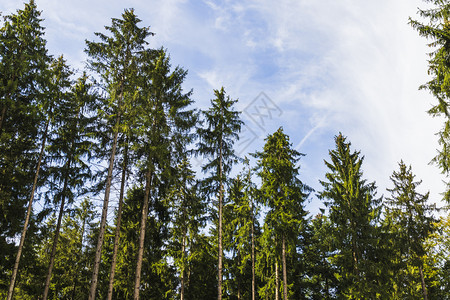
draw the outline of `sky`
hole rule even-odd
[[[180,66],[189,71],[184,86],[185,91],[192,89],[196,107],[206,109],[213,96],[213,90],[223,86],[230,98],[239,99],[237,107],[246,123],[236,146],[237,153],[242,156],[262,149],[265,137],[282,126],[295,149],[306,155],[300,161],[300,179],[317,191],[322,190],[319,180],[323,180],[327,171],[323,161],[328,159],[328,150],[334,148],[334,136],[341,132],[364,157],[363,170],[365,179],[376,182],[379,196],[390,196],[386,189],[392,186],[389,178],[401,159],[412,168],[418,179],[424,180],[418,191],[424,193],[430,190],[430,200],[442,206],[441,193],[445,191],[444,177],[436,166],[429,164],[439,147],[436,135],[443,122],[430,116],[426,112],[435,101],[430,94],[417,88],[429,79],[427,72],[427,41],[418,35],[408,24],[408,17],[417,18],[418,8],[426,8],[426,3],[416,0],[368,0],[275,1],[263,0],[220,1],[154,0],[115,1],[97,0],[35,0],[42,13],[49,53],[56,56],[63,54],[71,66],[81,72],[85,66],[85,40],[96,40],[94,32],[106,33],[104,26],[111,25],[111,18],[120,18],[125,9],[134,8],[142,26],[149,26],[156,36],[149,38],[150,47],[168,49],[173,66]],[[0,10],[5,16],[24,6],[23,0],[0,1]],[[313,193],[308,207],[312,214],[317,213],[322,204]]]

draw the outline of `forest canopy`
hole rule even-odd
[[[327,170],[320,180],[320,190],[313,190],[302,172],[302,159],[307,153],[297,152],[283,127],[266,136],[262,149],[241,158],[235,150],[244,122],[237,108],[237,95],[229,95],[224,86],[212,90],[209,108],[201,109],[196,106],[192,90],[183,90],[188,73],[182,66],[173,67],[168,49],[151,47],[154,34],[132,9],[127,9],[85,44],[86,68],[81,74],[73,69],[62,55],[56,57],[49,54],[40,12],[35,1],[31,0],[14,13],[3,16],[0,31],[0,298],[8,299],[362,299],[450,299],[450,217],[438,217],[438,208],[429,200],[429,193],[421,193],[421,180],[417,179],[410,164],[402,160],[392,167],[391,184],[386,193],[364,175],[364,154],[354,148],[346,135],[338,131],[324,163]],[[436,8],[419,12],[429,23],[410,20],[412,27],[431,41],[429,71],[433,78],[423,85],[437,100],[429,114],[445,117],[445,123],[438,135],[441,147],[434,161],[444,174],[449,174],[449,73],[448,49],[450,33],[448,23],[449,3],[429,0]],[[306,208],[313,194],[324,204],[319,214],[313,215]],[[197,172],[192,164],[195,158],[203,163]]]

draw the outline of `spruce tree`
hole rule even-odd
[[[28,206],[10,282],[7,299],[12,299],[22,253],[29,224],[32,217],[32,205],[35,192],[40,184],[39,177],[40,166],[43,159],[47,132],[51,109],[51,98],[46,94],[48,78],[48,65],[50,58],[47,53],[46,42],[43,37],[44,33],[41,23],[40,14],[34,1],[25,4],[25,8],[5,17],[3,26],[0,30],[0,72],[2,76],[2,82],[0,86],[0,204],[0,227],[4,237],[13,237],[23,221],[24,208],[28,199]],[[13,248],[6,241],[2,241],[0,245],[4,250]],[[10,251],[2,252],[2,256]],[[1,263],[9,264],[5,261]]]
[[[380,198],[376,198],[376,188],[375,183],[370,183],[363,179],[362,165],[363,161],[359,151],[351,151],[351,145],[341,133],[335,139],[336,148],[329,151],[331,161],[325,163],[329,170],[325,175],[326,179],[320,182],[324,189],[319,193],[319,197],[323,199],[329,211],[329,216],[334,228],[336,247],[336,253],[331,260],[340,271],[338,289],[338,294],[347,297],[374,298],[381,290],[376,271],[378,262],[377,249],[379,234]]]
[[[432,107],[428,112],[432,117],[444,117],[444,123],[442,128],[437,134],[439,143],[441,147],[432,161],[441,169],[442,173],[448,176],[450,172],[450,113],[449,109],[450,101],[450,62],[448,58],[450,54],[450,23],[449,18],[450,14],[449,7],[450,3],[446,0],[423,0],[427,3],[429,3],[433,6],[425,10],[419,9],[418,13],[420,17],[426,20],[426,23],[409,18],[410,25],[422,36],[431,42],[427,43],[431,49],[428,62],[428,75],[432,76],[428,82],[420,86],[420,89],[428,90],[435,98],[435,102]],[[445,200],[450,202],[450,182],[448,182],[447,190],[444,196]]]
[[[112,178],[119,133],[123,131],[124,125],[132,119],[127,117],[127,111],[134,106],[135,95],[139,88],[136,83],[136,78],[145,56],[147,43],[146,38],[152,34],[147,27],[138,27],[140,21],[132,10],[125,10],[121,19],[112,18],[112,26],[104,26],[111,36],[100,33],[95,34],[102,41],[98,42],[87,41],[87,47],[86,52],[89,56],[89,67],[101,77],[101,83],[104,90],[107,94],[104,107],[99,108],[100,116],[104,118],[109,126],[109,133],[112,137],[109,159],[109,164],[105,187],[105,192],[98,240],[89,298],[91,300],[95,299],[98,279],[98,275],[101,259],[101,253],[105,232]]]
[[[395,275],[395,282],[398,287],[399,297],[411,296],[415,294],[414,282],[421,283],[418,284],[421,288],[424,299],[428,299],[428,294],[425,280],[424,269],[424,259],[426,255],[425,245],[425,241],[434,230],[434,224],[437,220],[433,216],[435,209],[435,205],[428,204],[429,192],[423,195],[416,190],[422,181],[415,181],[415,175],[412,173],[411,166],[406,166],[402,160],[399,164],[399,170],[392,173],[391,180],[394,187],[388,190],[391,194],[390,198],[386,199],[387,208],[386,211],[386,218],[390,224],[393,237],[395,253],[399,253],[398,261],[400,265]],[[410,277],[407,271],[415,267],[418,271],[417,278]]]
[[[237,101],[227,96],[223,87],[220,90],[213,90],[216,98],[211,101],[211,107],[202,113],[206,127],[198,129],[199,140],[198,147],[198,153],[204,155],[208,160],[206,164],[201,167],[204,172],[210,172],[210,175],[204,181],[205,191],[208,196],[217,196],[218,226],[217,230],[218,234],[218,299],[222,300],[222,289],[223,275],[222,271],[223,265],[223,242],[222,238],[223,230],[223,204],[225,188],[229,181],[228,176],[231,170],[233,164],[237,159],[232,146],[237,139],[243,123],[239,118],[239,112],[235,111],[233,106]]]
[[[268,227],[272,229],[276,240],[280,243],[281,249],[276,249],[278,258],[281,258],[283,283],[283,299],[288,300],[287,256],[291,249],[296,249],[294,241],[301,235],[306,227],[306,212],[304,209],[304,203],[308,195],[310,188],[304,184],[298,179],[299,169],[297,165],[299,158],[302,154],[293,149],[288,137],[281,127],[273,134],[268,136],[262,152],[256,152],[255,157],[259,159],[257,163],[258,175],[262,180],[261,186],[262,196],[269,209],[265,219]],[[276,269],[278,268],[276,259]]]

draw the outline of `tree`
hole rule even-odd
[[[432,41],[427,45],[433,50],[429,53],[428,68],[428,73],[431,77],[431,80],[420,86],[420,89],[426,89],[438,100],[428,112],[433,117],[439,117],[443,116],[445,120],[441,130],[437,133],[441,147],[437,154],[432,161],[440,168],[443,174],[449,175],[450,169],[450,116],[449,107],[450,103],[449,99],[450,95],[450,62],[448,58],[450,54],[450,33],[449,10],[449,5],[448,1],[434,0],[424,0],[424,2],[431,3],[434,7],[424,10],[419,9],[418,14],[429,22],[425,23],[410,18],[408,23],[422,36]],[[450,183],[448,183],[447,190],[444,197],[450,203]]]
[[[233,164],[237,158],[234,152],[233,147],[234,142],[238,139],[238,134],[243,123],[239,118],[239,112],[235,111],[233,106],[238,100],[233,100],[227,96],[223,87],[219,90],[213,90],[216,98],[211,101],[211,107],[207,110],[202,112],[206,123],[206,128],[198,128],[199,140],[197,152],[208,157],[208,162],[201,168],[205,172],[211,171],[211,175],[204,180],[205,190],[208,196],[217,195],[218,199],[217,209],[218,213],[218,300],[222,300],[222,286],[223,276],[222,272],[223,262],[223,247],[222,234],[223,230],[222,226],[224,190],[225,186],[228,182],[228,175],[231,170]]]
[[[295,241],[302,233],[306,227],[306,212],[304,209],[304,203],[311,189],[300,181],[297,177],[299,173],[299,168],[296,164],[302,154],[293,149],[289,141],[289,137],[284,133],[281,127],[273,134],[268,136],[262,152],[256,152],[255,157],[259,159],[257,163],[258,173],[262,183],[261,189],[265,203],[269,209],[265,220],[269,228],[273,229],[275,235],[275,239],[281,242],[281,256],[283,280],[283,296],[284,300],[288,299],[287,257],[287,252],[291,252],[288,246],[293,244],[295,249]]]
[[[111,33],[111,37],[101,33],[95,33],[102,42],[93,42],[87,41],[87,46],[86,53],[90,56],[89,67],[100,75],[104,89],[107,94],[105,109],[101,108],[100,115],[106,119],[109,125],[109,133],[113,136],[109,161],[108,174],[106,179],[105,192],[101,220],[89,299],[95,299],[98,275],[101,258],[101,253],[105,231],[112,177],[119,133],[123,130],[123,125],[128,119],[126,116],[127,109],[133,107],[135,99],[135,94],[139,87],[136,84],[137,74],[146,52],[145,46],[147,45],[146,38],[152,34],[146,26],[142,28],[138,27],[139,20],[132,10],[126,10],[122,15],[122,19],[112,19],[112,25],[104,28]]]
[[[43,156],[51,108],[51,100],[45,94],[47,83],[47,65],[50,59],[47,54],[46,43],[43,37],[44,32],[41,24],[40,14],[34,1],[30,0],[23,10],[19,10],[14,14],[5,17],[5,21],[1,29],[0,56],[0,72],[2,76],[2,83],[0,87],[0,154],[0,197],[3,219],[1,223],[15,226],[15,232],[23,218],[16,218],[22,214],[26,198],[24,194],[28,193],[28,206],[10,282],[7,299],[12,299],[14,288],[27,231],[31,217],[34,194],[39,184],[38,180],[39,176],[40,166]],[[38,159],[35,152],[37,144],[41,145]],[[36,142],[36,136],[41,136],[41,143]],[[36,170],[32,176],[31,170]],[[11,221],[12,217],[18,221]],[[34,174],[34,180],[30,179]]]
[[[199,233],[200,228],[204,227],[206,222],[205,214],[206,206],[203,200],[198,194],[198,184],[195,179],[195,174],[191,169],[191,167],[186,157],[179,165],[177,169],[177,175],[168,195],[169,204],[171,209],[172,222],[171,229],[171,239],[170,252],[178,271],[180,275],[180,300],[186,300],[186,286],[189,286],[189,276],[187,276],[189,272],[189,263],[196,254],[193,250],[193,243]]]
[[[139,297],[146,230],[146,225],[149,212],[149,200],[161,197],[160,202],[165,197],[176,173],[174,170],[176,166],[185,156],[186,148],[192,137],[192,128],[196,125],[197,119],[194,111],[188,107],[193,102],[190,98],[192,91],[184,93],[181,86],[187,74],[180,66],[171,71],[170,58],[163,49],[155,51],[147,53],[147,60],[142,69],[141,78],[141,92],[138,98],[141,111],[136,124],[136,137],[135,148],[140,159],[139,168],[140,179],[145,182],[144,194],[141,215],[139,243],[136,266],[134,293],[134,299],[139,299]]]
[[[435,205],[428,205],[429,192],[423,195],[416,190],[422,181],[415,181],[415,176],[412,171],[410,166],[406,166],[404,162],[400,161],[398,171],[394,171],[390,178],[394,187],[388,190],[391,194],[390,198],[386,198],[386,219],[390,222],[394,243],[394,249],[398,251],[398,260],[400,264],[395,281],[398,288],[399,297],[410,296],[414,295],[415,291],[413,282],[420,282],[420,284],[424,299],[428,299],[428,295],[423,268],[426,254],[425,247],[425,242],[429,235],[433,233],[435,220],[433,216],[435,209]],[[409,276],[408,272],[412,268],[417,268],[420,276],[420,280]]]
[[[252,172],[247,158],[245,161],[245,168],[242,173],[232,180],[228,192],[229,197],[228,202],[224,207],[224,249],[227,253],[231,253],[233,256],[228,263],[228,271],[231,279],[226,284],[231,293],[235,295],[238,299],[255,299],[256,295],[255,260],[255,226],[258,230],[258,209],[255,203],[255,186],[252,182]]]
[[[87,163],[92,147],[92,142],[89,138],[92,124],[95,116],[90,109],[95,99],[95,95],[90,94],[91,85],[86,82],[87,78],[85,74],[70,87],[71,82],[69,78],[72,74],[61,56],[54,64],[54,75],[53,81],[54,89],[52,93],[57,102],[54,109],[56,114],[52,123],[53,130],[50,134],[50,144],[48,148],[48,155],[54,164],[48,170],[51,181],[49,191],[53,197],[53,203],[60,205],[48,270],[43,299],[46,300],[48,295],[53,266],[57,248],[59,233],[65,210],[66,201],[71,204],[86,191],[85,184],[91,180],[90,167]]]
[[[329,216],[334,228],[335,240],[337,253],[333,256],[332,261],[341,272],[335,276],[339,277],[338,294],[350,298],[374,298],[381,292],[379,280],[376,274],[377,252],[377,247],[379,230],[377,225],[379,220],[381,205],[380,207],[381,198],[375,198],[376,188],[374,183],[369,183],[364,179],[361,168],[363,161],[359,151],[351,152],[351,145],[341,133],[335,139],[336,148],[329,151],[331,161],[325,163],[329,170],[325,175],[326,179],[320,182],[324,189],[318,195],[325,203],[329,211]]]

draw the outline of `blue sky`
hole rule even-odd
[[[97,1],[35,0],[43,16],[49,50],[52,55],[63,54],[72,66],[82,71],[86,58],[83,52],[85,39],[94,40],[94,32],[104,32],[103,26],[110,24],[112,17],[119,18],[125,8],[133,8],[142,21],[142,26],[149,26],[156,35],[149,39],[150,47],[166,47],[174,65],[180,65],[189,71],[185,86],[186,90],[193,89],[197,107],[206,108],[213,95],[213,90],[224,86],[230,97],[239,99],[239,108],[247,125],[238,150],[241,154],[262,149],[264,137],[282,126],[291,139],[293,146],[307,155],[301,159],[301,180],[320,191],[319,179],[323,179],[326,171],[323,160],[328,158],[328,150],[334,147],[333,136],[342,132],[365,157],[363,168],[365,176],[369,181],[377,181],[379,195],[387,195],[386,188],[391,186],[389,178],[400,159],[411,165],[418,179],[423,179],[422,192],[431,191],[432,202],[440,202],[444,178],[436,167],[428,165],[438,147],[435,134],[439,129],[443,120],[433,119],[425,113],[435,100],[425,91],[418,91],[419,85],[427,81],[427,43],[407,24],[409,16],[416,16],[417,7],[425,8],[425,3],[417,0],[395,0],[362,1],[354,0],[290,1],[286,0],[272,1],[189,1],[173,0]],[[23,7],[23,1],[9,0],[0,2],[0,10],[4,15]],[[313,213],[323,204],[313,196],[309,207]],[[264,125],[254,112],[270,114],[264,118]]]

